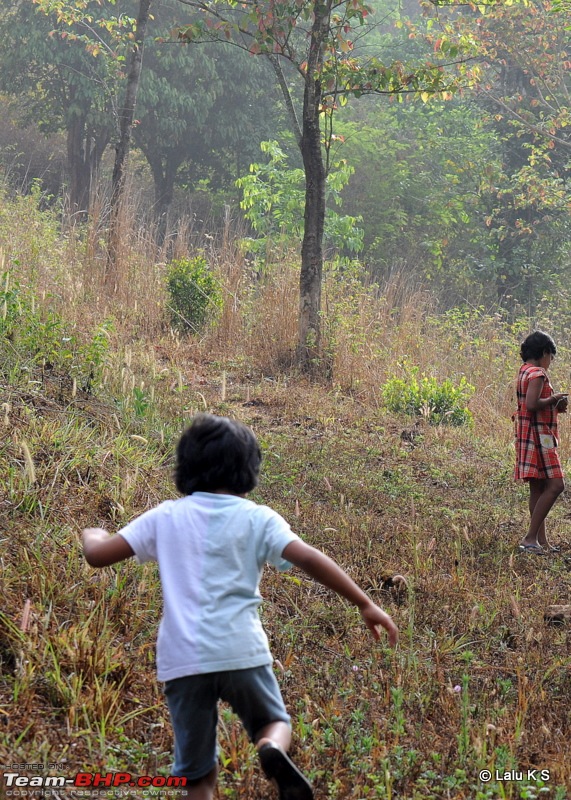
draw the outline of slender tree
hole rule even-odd
[[[106,280],[107,285],[115,288],[117,281],[117,256],[119,245],[119,220],[123,198],[125,183],[126,166],[130,147],[136,102],[141,73],[146,32],[153,0],[139,0],[138,12],[135,25],[133,42],[129,52],[124,100],[119,112],[119,136],[116,146],[116,153],[112,178],[112,185]]]
[[[192,20],[180,28],[179,37],[189,43],[216,39],[230,42],[270,61],[283,95],[294,135],[301,154],[305,176],[304,230],[301,251],[298,357],[301,365],[309,370],[320,361],[320,318],[326,185],[334,110],[349,98],[365,94],[421,96],[425,99],[434,94],[447,95],[455,83],[444,69],[444,59],[432,58],[407,65],[399,61],[386,65],[379,58],[356,55],[354,43],[365,35],[371,8],[361,0],[260,0],[240,5],[224,0],[179,0],[192,10]],[[295,77],[300,83],[301,92],[297,94],[291,82]]]

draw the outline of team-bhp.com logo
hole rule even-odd
[[[54,776],[28,776],[15,772],[4,772],[3,775],[6,789],[11,791],[7,791],[7,796],[17,796],[21,793],[17,790],[52,789],[71,787],[95,789],[131,787],[136,788],[182,788],[186,786],[187,778],[174,776],[141,776],[137,777],[128,772],[86,773],[77,773],[74,777]]]

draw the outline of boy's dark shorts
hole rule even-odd
[[[218,719],[217,704],[219,699],[228,703],[240,718],[252,742],[262,728],[274,721],[290,722],[277,681],[270,665],[255,668],[193,675],[167,681],[164,690],[168,705],[175,738],[175,759],[171,774],[194,780],[201,778],[208,774],[217,763],[218,751],[216,732]]]

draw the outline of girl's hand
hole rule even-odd
[[[569,399],[568,395],[563,393],[558,393],[553,395],[554,398],[556,398],[555,403],[554,402],[555,407],[559,413],[567,413]]]

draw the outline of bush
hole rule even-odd
[[[439,382],[433,377],[423,375],[419,377],[417,369],[413,369],[407,379],[389,378],[382,389],[382,397],[387,409],[393,412],[425,417],[433,424],[472,425],[473,417],[466,404],[474,392],[474,388],[463,376],[457,386],[449,379]]]
[[[31,369],[32,365],[55,370],[60,374],[66,374],[75,380],[82,389],[90,391],[94,384],[101,380],[109,349],[109,332],[112,328],[111,321],[105,320],[88,336],[85,330],[79,338],[73,327],[69,325],[59,313],[41,306],[33,292],[21,287],[8,271],[0,275],[0,374],[12,372],[12,378],[20,371],[25,372]]]
[[[170,299],[171,322],[174,328],[184,332],[200,333],[210,319],[216,317],[222,305],[222,291],[219,283],[210,270],[205,258],[201,255],[191,259],[179,259],[172,262],[169,267],[167,282]]]

